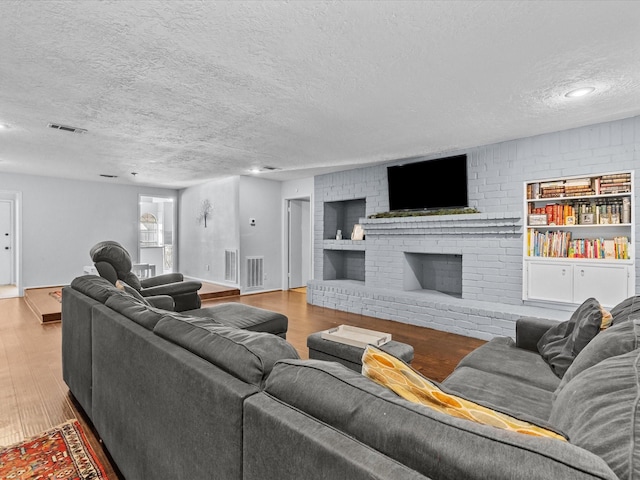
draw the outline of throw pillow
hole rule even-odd
[[[569,320],[561,323],[547,330],[540,339],[537,345],[540,355],[550,366],[553,372],[561,379],[575,358],[580,352],[600,331],[601,326],[606,325],[607,321],[602,319],[610,316],[595,298],[589,298],[578,307]]]
[[[129,285],[125,282],[121,280],[116,280],[116,287],[132,296],[137,300],[145,304],[146,305],[150,305],[150,303],[134,288]]]
[[[598,364],[602,361],[608,358],[628,353],[640,347],[640,318],[616,324],[597,335],[576,357],[565,373],[555,392],[556,397],[565,386],[571,379],[586,369]]]
[[[553,404],[549,420],[551,424],[568,433],[572,444],[589,451],[603,459],[620,479],[632,479],[640,478],[640,453],[637,446],[640,439],[640,410],[637,405],[640,394],[640,350],[635,350],[628,353],[609,358],[583,371],[570,380],[560,392]]]
[[[375,382],[391,390],[406,400],[423,405],[444,414],[511,431],[535,436],[546,437],[567,441],[563,436],[555,432],[481,405],[456,395],[449,394],[401,360],[369,344],[365,349],[362,360],[362,373]]]
[[[613,318],[613,324],[615,325],[633,318],[637,317],[640,312],[640,295],[636,295],[628,298],[624,300],[617,305],[611,309],[611,314]]]

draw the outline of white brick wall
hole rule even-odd
[[[314,280],[309,284],[308,297],[310,303],[336,309],[407,322],[481,338],[504,334],[513,336],[515,317],[528,313],[553,318],[569,318],[566,311],[551,309],[534,309],[522,304],[522,223],[524,182],[564,176],[584,175],[623,170],[633,170],[640,165],[640,116],[627,119],[473,148],[425,158],[433,158],[467,153],[468,158],[469,203],[485,214],[519,219],[520,229],[477,236],[462,226],[450,229],[441,235],[411,233],[397,239],[386,235],[366,234],[365,282],[342,281],[324,282],[323,219],[323,202],[366,198],[366,216],[389,210],[385,165],[356,169],[315,177]],[[441,297],[403,291],[403,251],[463,254],[463,298]],[[637,239],[638,214],[634,212]],[[640,285],[637,272],[636,285]],[[343,232],[347,239],[350,232]]]

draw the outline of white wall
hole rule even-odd
[[[20,245],[22,270],[21,284],[22,288],[65,285],[78,275],[83,275],[83,266],[92,264],[89,254],[90,248],[99,241],[110,240],[120,241],[136,260],[138,232],[138,195],[177,196],[177,190],[114,184],[103,182],[86,182],[48,177],[0,173],[0,190],[15,191],[21,193],[21,206],[22,236]]]
[[[216,180],[180,191],[179,214],[179,243],[180,271],[188,276],[217,283],[231,284],[224,280],[224,249],[234,249],[238,251],[240,276],[238,286],[246,294],[246,256],[264,256],[266,277],[263,290],[286,289],[286,200],[296,198],[308,198],[312,200],[314,186],[313,177],[293,181],[281,182],[245,176]],[[206,229],[198,220],[202,203],[207,198],[214,206]],[[256,224],[253,228],[249,222],[251,218],[256,218]]]
[[[239,214],[241,246],[240,262],[241,260],[241,283],[243,287],[247,285],[246,268],[246,259],[250,256],[263,256],[264,290],[281,289],[282,285],[282,221],[281,182],[252,177],[244,176],[240,178],[240,207]],[[255,226],[250,225],[250,219],[255,219]]]
[[[188,276],[217,283],[229,283],[224,280],[224,273],[225,262],[224,253],[225,249],[240,250],[240,245],[238,219],[239,205],[239,177],[229,177],[185,189],[180,191],[179,212],[179,244],[180,272]],[[207,219],[207,225],[206,229],[200,218],[203,204],[207,199],[213,207]]]

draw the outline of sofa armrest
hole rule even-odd
[[[175,303],[173,298],[169,295],[157,295],[155,296],[145,297],[145,300],[150,303],[154,307],[169,311],[175,311]]]
[[[516,347],[536,352],[538,351],[537,344],[544,333],[550,328],[558,324],[556,320],[532,317],[521,317],[516,322]]]
[[[152,287],[160,285],[182,282],[185,279],[181,273],[169,273],[167,274],[163,274],[148,278],[142,279],[140,281],[141,286],[144,288]]]
[[[142,289],[140,292],[144,297],[159,295],[169,295],[173,297],[177,295],[192,293],[197,296],[197,291],[202,287],[202,283],[198,281],[184,281],[175,283],[154,286]]]

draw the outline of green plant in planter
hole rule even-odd
[[[426,211],[414,211],[392,212],[386,212],[374,214],[369,216],[370,219],[381,218],[411,217],[416,216],[452,215],[481,213],[475,207],[469,207],[471,208],[449,209],[445,209]]]

